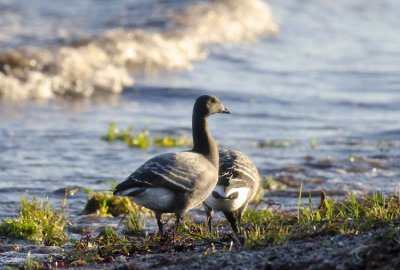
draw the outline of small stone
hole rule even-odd
[[[115,262],[126,262],[126,260],[125,256],[121,255],[116,257],[115,258]]]

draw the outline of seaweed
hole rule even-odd
[[[177,137],[174,137],[170,135],[166,135],[161,137],[157,137],[154,141],[156,146],[161,147],[187,147],[192,145],[192,141],[186,134],[182,134]]]
[[[109,142],[115,141],[117,140],[125,142],[129,147],[142,149],[143,150],[147,149],[154,144],[157,147],[186,147],[192,145],[192,141],[186,134],[182,134],[176,137],[171,135],[167,135],[155,137],[151,137],[148,129],[143,129],[133,134],[134,126],[132,125],[127,128],[123,130],[119,129],[116,123],[110,123],[107,129],[107,134],[102,138]]]
[[[293,147],[296,143],[290,140],[262,140],[255,143],[254,144],[255,147],[260,148],[286,148]]]

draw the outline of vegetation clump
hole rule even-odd
[[[66,254],[66,259],[70,265],[81,265],[86,264],[91,262],[108,261],[112,261],[113,256],[120,255],[127,255],[132,247],[126,237],[120,236],[118,234],[112,227],[105,227],[103,231],[96,237],[92,237],[90,234],[82,236],[80,240],[74,244],[74,248]]]
[[[244,236],[245,246],[250,247],[265,245],[270,245],[281,244],[293,239],[303,238],[309,236],[328,234],[356,234],[387,225],[400,224],[400,200],[398,196],[387,196],[381,192],[375,192],[371,195],[358,199],[351,192],[347,199],[343,201],[327,200],[325,193],[321,193],[321,199],[318,207],[314,210],[312,201],[310,196],[308,205],[302,204],[301,191],[300,189],[299,206],[297,215],[289,213],[277,212],[248,210],[243,217],[243,223],[247,225]]]
[[[114,217],[122,215],[122,214],[131,213],[151,214],[150,210],[137,205],[131,201],[131,199],[127,197],[117,196],[113,196],[112,194],[105,192],[93,192],[87,202],[82,214],[95,214],[99,216],[110,217]]]
[[[206,251],[211,247],[214,251],[217,246],[224,250],[231,249],[232,247],[232,234],[222,234],[218,229],[212,233],[208,231],[208,227],[206,223],[197,223],[188,218],[184,218],[183,225],[179,227],[177,232],[174,234],[174,227],[168,227],[165,234],[161,237],[157,234],[146,234],[146,235],[142,242],[137,242],[132,245],[131,253],[141,254],[156,253],[177,252],[193,250],[202,251],[200,250]]]
[[[291,147],[295,145],[295,142],[288,140],[263,140],[255,143],[255,146],[259,148],[286,148]]]
[[[174,137],[170,135],[168,135],[161,137],[156,138],[155,141],[156,146],[161,147],[184,147],[191,146],[192,144],[192,140],[185,134],[183,134],[177,137]]]
[[[146,149],[153,145],[160,147],[183,147],[192,145],[192,141],[187,135],[183,134],[177,137],[169,135],[158,137],[150,137],[148,128],[134,133],[133,132],[134,128],[135,127],[131,126],[121,131],[115,123],[111,123],[108,127],[106,136],[104,138],[105,140],[110,142],[112,141],[119,140],[124,142],[130,147],[142,149]]]
[[[44,269],[44,265],[41,261],[33,259],[30,255],[30,253],[28,253],[27,257],[24,262],[22,266],[21,267],[22,270],[33,270]]]
[[[268,190],[287,189],[287,185],[277,180],[272,177],[268,177],[266,178],[262,178],[260,181],[263,188],[263,189]]]
[[[214,230],[210,234],[206,223],[197,223],[190,219],[186,218],[176,234],[173,233],[173,227],[166,226],[169,233],[161,238],[156,234],[143,234],[144,223],[140,219],[140,214],[147,210],[140,208],[125,197],[115,197],[108,193],[93,193],[91,198],[97,198],[95,205],[100,208],[91,213],[110,215],[120,215],[128,212],[124,232],[127,236],[121,236],[110,227],[106,227],[96,238],[88,234],[82,236],[80,240],[75,242],[72,250],[66,251],[58,261],[67,266],[77,266],[89,263],[112,262],[120,255],[176,252],[194,250],[207,254],[216,250],[230,250],[234,248],[240,248],[252,249],[272,245],[281,245],[293,241],[321,235],[358,234],[372,230],[386,232],[372,239],[371,247],[381,243],[388,243],[387,252],[391,254],[397,254],[400,246],[400,196],[388,196],[381,192],[375,192],[370,195],[358,198],[351,192],[344,201],[336,201],[332,199],[327,199],[326,194],[322,191],[319,206],[315,206],[310,196],[307,203],[303,201],[301,187],[300,189],[297,213],[279,211],[247,209],[242,218],[243,234],[237,235],[225,231],[228,223],[224,220],[213,226]],[[26,196],[22,199],[20,216],[14,220],[26,220],[29,215],[29,220],[43,219],[44,214],[40,215],[36,213],[39,208],[41,212],[53,212],[59,215],[51,205],[39,203],[36,199],[28,201]],[[40,243],[53,244],[59,237],[52,236],[48,233],[42,233],[43,240],[33,240],[39,237],[35,235],[28,239],[28,236],[19,237]],[[27,258],[24,269],[33,269],[41,263]],[[15,227],[10,228],[6,219],[0,226],[0,232],[16,231]],[[369,256],[364,249],[354,251],[360,256]],[[55,224],[59,221],[49,214],[45,217]],[[23,226],[30,229],[20,230],[25,234],[34,227],[39,225]],[[117,209],[111,210],[116,204],[121,204]]]
[[[135,234],[140,232],[143,231],[145,225],[144,221],[141,220],[139,215],[137,211],[130,211],[126,218],[125,226],[124,231],[125,234]]]
[[[287,185],[271,177],[266,177],[268,178],[264,178],[260,179],[260,185],[259,185],[256,193],[252,201],[253,204],[258,205],[263,201],[265,193],[269,190],[283,189],[287,189]]]
[[[178,230],[178,234],[179,232],[182,237],[193,240],[194,241],[198,240],[210,242],[218,242],[221,238],[222,236],[218,230],[218,229],[213,232],[209,232],[208,224],[204,223],[197,223],[192,220],[189,218],[185,218],[183,224],[184,226],[179,227]],[[217,229],[218,227],[218,223],[216,227]]]
[[[69,223],[64,214],[64,205],[60,212],[57,211],[55,206],[51,205],[48,201],[41,203],[35,198],[29,201],[26,195],[22,198],[19,216],[15,218],[5,218],[0,225],[0,235],[12,238],[23,239],[39,244],[40,243],[47,245],[61,245],[67,242],[68,238],[64,230],[65,226]]]
[[[149,132],[147,129],[140,131],[135,134],[133,134],[134,127],[132,126],[129,127],[121,131],[117,126],[115,123],[111,123],[108,127],[106,137],[105,135],[104,139],[109,142],[117,140],[124,141],[127,145],[131,147],[143,149],[147,149],[153,142],[152,141],[149,137]]]

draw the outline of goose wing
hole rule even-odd
[[[221,151],[220,155],[219,178],[218,185],[231,188],[245,188],[243,187],[252,188],[258,186],[259,178],[258,170],[251,160],[244,154],[238,151],[227,150],[225,151]]]
[[[213,169],[215,170],[214,166],[203,156],[199,154],[191,152],[179,152],[177,153],[170,153],[159,155],[149,160],[142,165],[127,178],[127,179],[117,186],[115,194],[124,191],[122,190],[137,188],[138,191],[153,187],[159,187],[166,188],[178,193],[191,192],[195,187],[198,182],[202,181],[202,178],[206,177],[210,177],[209,171]]]

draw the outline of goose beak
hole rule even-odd
[[[222,107],[224,108],[220,111],[220,113],[225,114],[230,114],[230,112],[226,107]]]

